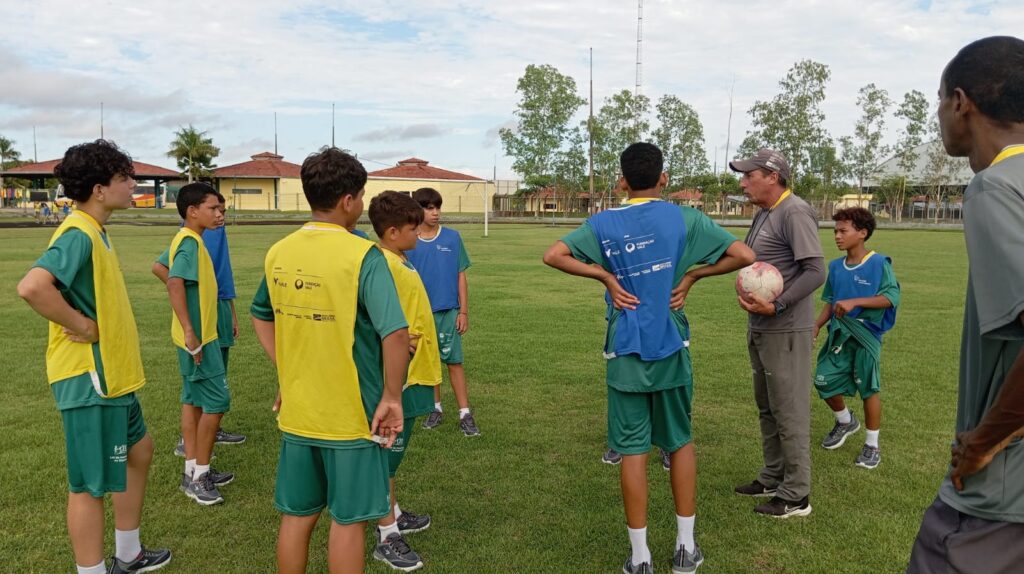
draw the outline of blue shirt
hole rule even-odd
[[[404,252],[408,259],[418,271],[426,289],[433,313],[459,308],[458,287],[458,275],[471,265],[459,232],[440,226],[437,235],[430,239],[419,238],[415,249]]]

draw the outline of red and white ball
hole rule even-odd
[[[742,297],[749,300],[755,296],[769,303],[774,301],[783,291],[783,277],[776,267],[766,262],[756,262],[738,271],[735,285],[737,293]]]

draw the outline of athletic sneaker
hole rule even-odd
[[[223,502],[224,500],[216,486],[213,484],[210,472],[206,472],[201,476],[191,481],[186,492],[187,495],[199,504],[205,506],[217,504]]]
[[[171,550],[165,549],[148,549],[143,546],[140,553],[136,559],[131,562],[125,562],[113,556],[112,561],[107,573],[110,574],[122,574],[152,572],[160,569],[170,563],[172,556]]]
[[[614,465],[618,465],[622,459],[622,455],[618,452],[613,449],[609,449],[605,451],[602,457],[602,462],[606,464]]]
[[[220,472],[212,467],[209,470],[211,481],[217,488],[231,483],[235,477],[234,473],[226,472]]]
[[[653,567],[651,562],[644,562],[634,566],[632,559],[632,553],[627,558],[623,566],[622,571],[625,574],[653,574]]]
[[[777,487],[768,487],[756,480],[755,480],[750,483],[735,487],[734,492],[741,495],[757,497],[768,497],[776,495]]]
[[[787,501],[774,495],[769,502],[761,504],[754,509],[754,512],[778,518],[786,518],[796,516],[806,516],[811,513],[812,508],[809,502],[809,497],[805,497],[799,501]]]
[[[475,422],[475,421],[471,412],[460,418],[459,427],[463,434],[467,437],[480,436],[480,431]]]
[[[184,458],[186,456],[185,451],[183,436],[179,435],[178,441],[174,450],[174,455],[180,457]]]
[[[215,444],[226,445],[235,445],[244,443],[246,440],[246,436],[241,434],[231,433],[219,428],[216,434]]]
[[[423,563],[418,554],[411,549],[400,533],[391,533],[384,541],[377,544],[373,554],[374,558],[382,561],[388,564],[393,569],[405,572],[410,572],[418,569],[422,567]]]
[[[698,544],[694,543],[694,550],[692,553],[687,551],[684,546],[679,546],[674,555],[672,563],[672,574],[679,574],[695,572],[704,560],[704,556]]]
[[[846,438],[856,432],[860,429],[860,424],[855,415],[850,410],[851,421],[846,424],[836,422],[832,430],[826,435],[822,441],[821,446],[826,449],[831,450],[841,447],[845,442]]]
[[[399,530],[403,535],[421,532],[429,528],[432,522],[429,514],[420,515],[404,510],[396,520]]]
[[[437,427],[441,424],[442,420],[442,411],[438,410],[435,410],[429,413],[422,425],[423,429],[431,430]]]
[[[188,489],[191,482],[191,477],[188,473],[182,472],[181,483],[180,481],[179,490],[187,494],[188,494]]]
[[[659,448],[660,457],[662,466],[665,471],[670,471],[671,467],[670,453],[664,450]]]
[[[875,469],[880,463],[881,457],[879,448],[870,446],[865,443],[860,454],[855,461],[856,466],[868,469]]]

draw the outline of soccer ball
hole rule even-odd
[[[769,263],[761,262],[756,262],[742,269],[738,272],[735,285],[737,293],[746,299],[751,299],[751,296],[755,295],[769,303],[773,302],[783,291],[783,279],[778,269]]]

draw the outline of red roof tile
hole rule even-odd
[[[42,162],[26,164],[17,167],[11,168],[2,173],[6,176],[35,176],[52,177],[54,169],[63,159],[56,159]],[[132,161],[137,179],[145,179],[158,178],[162,179],[173,178],[179,178],[182,173],[153,165],[137,161]]]
[[[700,191],[691,189],[684,189],[668,194],[667,198],[684,201],[697,201],[701,200],[703,195]]]
[[[301,165],[283,161],[282,156],[269,152],[263,152],[252,156],[250,161],[218,168],[213,171],[214,176],[218,178],[228,178],[232,177],[245,178],[300,178]]]
[[[427,161],[417,158],[409,158],[399,162],[395,167],[387,168],[369,173],[368,177],[387,178],[395,178],[425,180],[484,181],[480,178],[431,166],[429,166]]]

